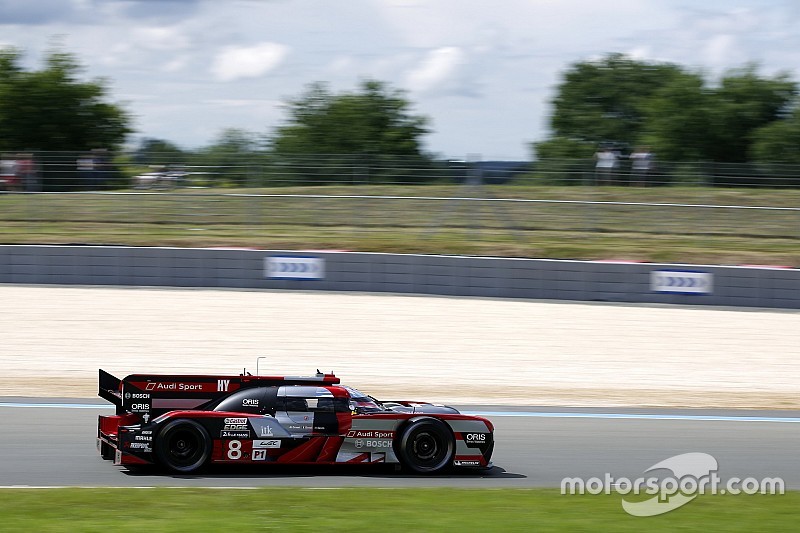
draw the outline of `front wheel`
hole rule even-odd
[[[190,473],[194,472],[203,466],[209,458],[211,453],[212,443],[207,431],[198,423],[192,420],[172,420],[157,434],[154,445],[156,456],[161,464],[173,471],[183,473]]]
[[[403,431],[398,444],[398,456],[403,466],[417,473],[429,474],[438,473],[446,469],[452,463],[455,447],[454,436],[444,422],[431,418],[423,418],[411,422]]]

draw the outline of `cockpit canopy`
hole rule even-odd
[[[329,387],[301,386],[256,387],[239,390],[207,406],[210,410],[231,412],[274,415],[276,411],[297,412],[370,412],[383,410],[382,406],[373,398],[355,389],[348,387],[335,387],[346,392],[348,397],[334,395]]]

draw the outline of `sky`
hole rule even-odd
[[[711,81],[727,70],[756,61],[763,76],[786,72],[800,82],[800,0],[423,0],[0,0],[0,45],[22,48],[26,68],[39,69],[44,54],[54,46],[76,55],[88,78],[106,78],[111,100],[120,104],[134,116],[135,141],[144,137],[169,140],[188,150],[213,143],[224,128],[238,128],[266,136],[287,119],[284,102],[303,93],[311,82],[326,81],[335,92],[354,91],[363,79],[378,79],[406,92],[414,113],[428,116],[432,132],[423,139],[426,151],[446,158],[530,159],[530,144],[548,137],[549,106],[564,72],[575,62],[601,58],[610,53],[623,53],[640,60],[673,62],[705,73]]]

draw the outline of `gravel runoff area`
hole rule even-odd
[[[129,373],[240,373],[244,367],[255,374],[257,361],[262,374],[308,375],[316,370],[333,371],[346,382],[380,398],[445,401],[456,404],[485,404],[758,408],[800,408],[800,312],[788,311],[633,305],[347,293],[0,285],[3,318],[0,322],[0,396],[63,397],[95,396],[98,367],[121,377]]]

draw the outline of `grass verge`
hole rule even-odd
[[[184,189],[167,193],[105,194],[92,193],[0,195],[0,244],[104,244],[193,247],[251,247],[263,249],[339,249],[370,252],[444,254],[590,260],[594,259],[705,264],[760,264],[800,266],[800,191],[696,188],[556,187],[492,187],[480,192],[506,201],[475,202],[452,199],[466,193],[455,186],[367,186],[333,187],[267,189]],[[769,206],[775,209],[746,209],[732,206]]]
[[[4,531],[115,531],[267,531],[271,530],[306,531],[555,531],[795,531],[800,513],[800,492],[789,492],[785,495],[725,496],[703,495],[681,508],[661,516],[638,518],[627,515],[622,509],[619,495],[565,496],[553,489],[390,489],[382,490],[349,488],[337,490],[323,490],[292,488],[267,488],[248,490],[189,489],[0,489],[0,528]]]

